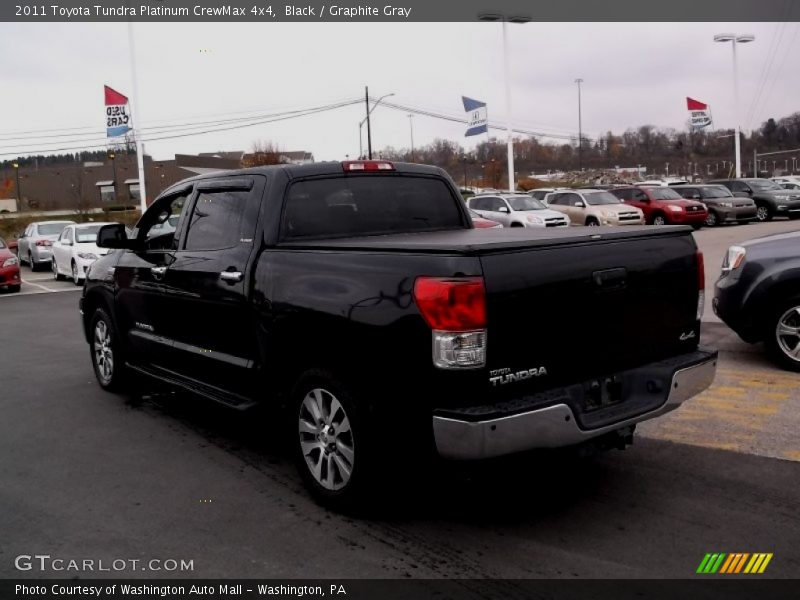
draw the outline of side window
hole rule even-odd
[[[475,198],[471,200],[469,204],[471,208],[479,210],[486,210],[484,200],[483,198]]]
[[[611,189],[613,190],[609,190],[614,196],[621,200],[625,200],[626,196],[625,190],[617,189]]]
[[[160,199],[145,215],[144,220],[138,227],[138,238],[144,240],[146,250],[168,250],[175,249],[177,245],[175,234],[181,214],[187,199],[187,194]]]
[[[730,184],[730,189],[735,192],[748,192],[750,191],[747,185],[742,182],[738,181],[731,181]]]
[[[245,218],[247,203],[250,193],[242,190],[222,190],[218,191],[203,191],[199,193],[188,222],[188,230],[184,250],[219,250],[233,247],[252,237],[255,227],[255,223],[248,223]]]
[[[701,198],[701,194],[699,189],[688,189],[684,190],[682,195],[683,197],[691,199],[700,200]]]
[[[568,206],[575,206],[575,204],[579,202],[583,204],[582,198],[576,194],[572,193],[568,193],[563,195]]]
[[[66,229],[67,235],[67,240],[68,240],[74,243],[75,242],[74,235],[75,229],[73,228],[68,228]]]
[[[636,201],[645,201],[649,200],[647,195],[644,191],[640,190],[635,190],[632,195],[632,199]]]
[[[498,212],[507,207],[506,203],[500,198],[491,198],[492,204],[492,210]]]
[[[563,194],[557,193],[550,193],[545,198],[549,205],[557,205],[555,206],[561,205],[561,198]]]

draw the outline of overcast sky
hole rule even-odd
[[[134,24],[140,103],[132,111],[143,127],[238,117],[248,114],[311,107],[363,96],[365,84],[374,98],[392,92],[394,102],[462,116],[461,94],[487,102],[490,121],[506,122],[501,24],[495,23],[412,23]],[[800,110],[800,24],[704,24],[531,23],[508,26],[513,123],[526,129],[564,134],[577,133],[577,77],[583,78],[583,131],[590,136],[645,124],[683,129],[687,121],[686,95],[710,104],[716,128],[734,126],[734,111],[731,45],[712,42],[715,32],[755,33],[756,42],[739,46],[740,108],[742,128],[751,129],[770,117],[780,117]],[[104,143],[104,83],[133,98],[127,24],[0,24],[0,55],[4,57],[0,93],[0,159],[8,159],[26,150],[45,150],[79,145],[65,128],[87,127],[98,133],[87,145]],[[147,143],[146,151],[157,159],[173,158],[174,154],[250,149],[256,140],[272,141],[283,150],[311,150],[317,160],[338,160],[359,154],[358,124],[365,114],[363,104],[317,115],[230,131]],[[373,148],[410,146],[410,123],[406,113],[379,106],[373,114]],[[422,145],[442,136],[470,147],[477,138],[463,138],[464,126],[418,115],[413,121],[415,144]],[[23,140],[8,140],[12,133],[45,130]],[[765,85],[759,85],[769,64],[772,72]],[[53,139],[31,139],[49,133],[64,136]]]

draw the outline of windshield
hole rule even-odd
[[[593,206],[606,205],[619,204],[620,200],[615,196],[608,192],[594,192],[582,195],[588,204]]]
[[[514,211],[521,211],[542,210],[546,209],[546,206],[536,199],[529,196],[513,196],[506,199]]]
[[[75,229],[76,241],[79,243],[93,243],[96,241],[98,232],[102,225],[92,225],[94,226],[83,227]]]
[[[59,235],[67,225],[72,224],[69,222],[61,222],[59,223],[46,223],[38,225],[38,235]]]
[[[747,180],[746,183],[752,187],[758,190],[763,191],[784,190],[780,186],[775,183],[771,181],[765,180]]]
[[[702,188],[702,198],[725,198],[732,197],[732,193],[726,188],[721,186]]]
[[[649,191],[652,198],[658,200],[679,200],[683,199],[675,190],[667,188],[649,188]]]

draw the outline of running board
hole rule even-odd
[[[183,376],[177,373],[159,367],[138,365],[130,363],[125,363],[128,368],[139,373],[204,397],[234,409],[243,411],[253,407],[258,403],[253,400]]]

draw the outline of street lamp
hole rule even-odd
[[[414,147],[413,126],[413,122],[414,114],[408,114],[407,116],[409,120],[410,128],[411,151],[411,163],[415,162],[414,151]]]
[[[491,22],[502,21],[502,26],[503,44],[505,89],[507,120],[507,154],[509,190],[513,192],[515,190],[514,171],[513,139],[512,138],[512,118],[510,84],[510,62],[507,41],[506,23],[521,24],[530,22],[530,17],[524,16],[511,16],[507,17],[499,13],[483,13],[478,15],[479,20]]]
[[[577,85],[578,91],[578,114],[579,136],[579,144],[578,148],[579,160],[579,171],[582,171],[582,129],[581,106],[581,83],[583,82],[583,78],[578,78],[574,80]]]
[[[736,46],[741,43],[748,43],[754,41],[755,38],[753,34],[745,34],[723,33],[715,35],[713,38],[715,42],[731,42],[733,53],[734,98],[734,108],[736,125],[735,130],[735,161],[736,167],[735,174],[736,178],[741,178],[740,135],[741,137],[739,118],[739,91]]]
[[[367,126],[368,148],[368,158],[372,160],[371,130],[370,115],[380,103],[383,99],[396,95],[393,93],[385,94],[376,101],[370,109],[369,104],[369,99],[368,88],[365,86],[365,98],[367,113],[364,119],[359,124],[359,134],[360,156],[363,156],[362,139],[361,131],[364,123],[366,122]]]

